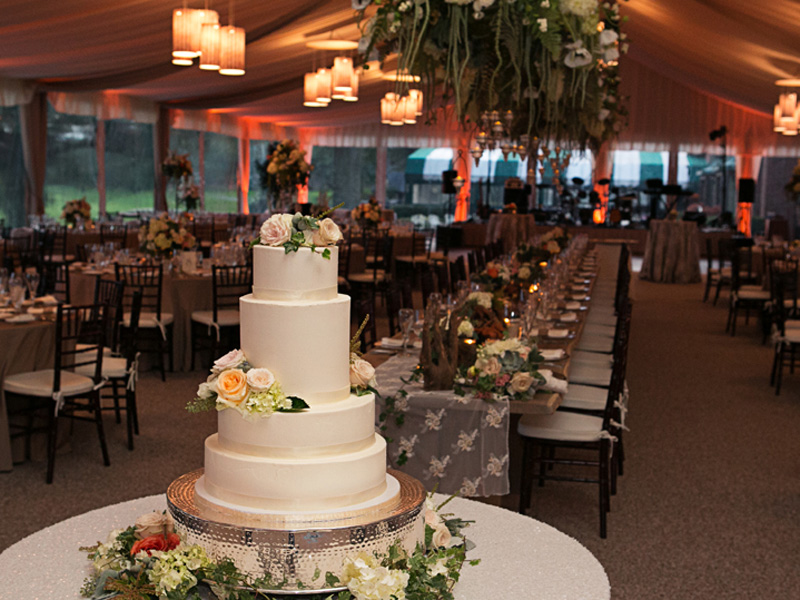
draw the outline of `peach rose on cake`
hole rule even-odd
[[[329,218],[325,218],[319,222],[319,228],[313,232],[313,244],[320,246],[327,246],[334,245],[342,239],[342,235],[340,229],[333,220]]]
[[[246,381],[248,386],[255,392],[266,391],[270,389],[275,382],[275,377],[267,368],[253,368],[248,371],[246,375]]]
[[[247,377],[245,373],[239,369],[230,369],[221,373],[217,380],[217,385],[218,399],[223,401],[229,405],[238,406],[248,394]]]
[[[262,244],[269,246],[279,246],[290,240],[292,233],[292,215],[285,215],[281,214],[272,216],[262,224],[260,231],[260,239]]]
[[[246,360],[243,352],[239,349],[235,349],[217,359],[214,363],[212,370],[214,373],[219,373],[227,369],[239,367]]]

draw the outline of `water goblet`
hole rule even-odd
[[[405,354],[407,350],[407,346],[410,336],[411,330],[414,320],[414,310],[409,308],[401,308],[398,312],[398,323],[403,336],[402,353]]]

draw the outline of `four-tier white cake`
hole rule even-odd
[[[218,554],[231,554],[229,540],[242,528],[243,544],[253,546],[258,532],[291,531],[308,541],[310,532],[341,530],[334,536],[338,541],[319,545],[319,553],[303,551],[304,567],[299,568],[297,535],[281,539],[279,553],[263,547],[236,562],[254,576],[264,572],[283,574],[287,581],[295,577],[305,587],[313,587],[309,573],[337,569],[348,552],[359,549],[384,550],[398,539],[410,552],[424,536],[419,482],[386,474],[386,441],[375,432],[375,397],[371,394],[355,395],[350,390],[350,298],[337,292],[338,249],[332,246],[330,260],[321,256],[323,249],[302,248],[288,254],[280,247],[255,246],[253,261],[253,293],[240,298],[241,348],[251,367],[270,369],[286,395],[302,398],[311,408],[299,413],[277,412],[266,418],[245,418],[236,409],[218,411],[218,431],[205,441],[205,469],[194,485],[192,507],[198,514],[191,515],[172,510],[184,533],[202,543],[214,545],[208,522],[226,527]],[[276,556],[289,557],[286,571],[276,568]],[[180,496],[179,485],[171,493]],[[177,508],[181,502],[169,500]]]

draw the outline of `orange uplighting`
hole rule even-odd
[[[474,339],[465,339],[464,342],[466,344],[471,345],[476,343]]]
[[[604,222],[604,217],[603,212],[602,210],[598,208],[599,209],[594,209],[593,214],[593,222],[596,224],[600,224]]]

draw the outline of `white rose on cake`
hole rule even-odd
[[[253,368],[248,371],[246,375],[246,381],[248,386],[254,391],[266,391],[270,389],[275,382],[275,378],[271,371],[265,368]]]
[[[375,369],[370,363],[356,356],[354,357],[351,356],[350,371],[350,382],[352,387],[365,388],[369,386],[375,387]]]
[[[239,349],[235,349],[224,355],[215,361],[211,372],[219,373],[227,369],[235,368],[241,365],[246,360],[243,352]]]
[[[313,232],[313,241],[315,245],[322,246],[327,246],[334,245],[342,239],[342,235],[340,229],[333,220],[329,218],[325,218],[319,222],[319,228]]]
[[[260,231],[260,239],[262,244],[269,246],[279,246],[290,240],[292,235],[292,215],[285,215],[281,214],[272,216],[262,224]]]

